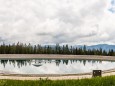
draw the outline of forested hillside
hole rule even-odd
[[[4,43],[0,45],[0,54],[60,54],[75,55],[98,55],[111,56],[115,56],[115,51],[112,49],[111,49],[108,51],[101,49],[103,48],[97,49],[86,49],[86,48],[85,44],[83,47],[75,47],[71,46],[71,47],[67,45],[61,45],[61,46],[58,44],[56,44],[56,45],[52,47],[53,46],[47,45],[41,46],[40,44],[36,45],[31,45],[30,42],[27,46],[27,44],[19,43],[20,42],[12,44],[7,45]]]

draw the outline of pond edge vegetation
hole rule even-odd
[[[88,79],[80,79],[74,80],[76,79],[70,80],[50,80],[46,78],[47,79],[33,80],[0,80],[0,86],[115,86],[115,76],[107,76],[105,77],[99,77]]]

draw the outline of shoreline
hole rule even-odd
[[[14,59],[18,59],[22,60],[27,59],[69,59],[69,60],[73,59],[77,59],[92,60],[102,60],[111,61],[115,61],[115,56],[105,56],[91,55],[67,55],[53,54],[0,54],[0,58],[1,60],[5,60],[9,59],[7,60]]]
[[[5,80],[9,79],[10,80],[42,80],[40,79],[47,80],[45,79],[52,80],[70,80],[79,79],[83,79],[90,78],[88,79],[92,78],[92,73],[88,74],[85,75],[84,73],[83,76],[81,73],[80,75],[76,74],[70,75],[72,74],[68,75],[64,74],[66,75],[58,75],[54,76],[56,75],[52,76],[53,75],[49,76],[24,76],[26,75],[23,76],[19,74],[20,75],[16,75],[10,74],[12,75],[8,74],[10,75],[1,75],[0,73],[0,79]],[[115,69],[112,73],[111,71],[106,73],[102,73],[102,77],[115,75]]]

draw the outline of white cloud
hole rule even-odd
[[[115,23],[114,25],[115,18],[115,14],[113,14],[109,11],[108,10],[111,6],[109,0],[94,0],[89,2],[89,0],[0,0],[0,38],[1,42],[4,41],[9,43],[16,42],[21,41],[19,42],[42,43],[57,43],[86,44],[105,43],[111,43],[115,44],[115,41],[113,37],[115,36],[114,33]]]

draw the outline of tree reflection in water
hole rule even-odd
[[[15,67],[16,65],[19,69],[20,68],[24,66],[31,65],[33,63],[38,63],[36,62],[40,63],[44,63],[43,64],[55,62],[56,66],[59,66],[61,62],[66,65],[68,65],[68,63],[72,63],[71,64],[79,62],[79,63],[83,63],[85,67],[86,63],[86,62],[91,63],[93,64],[98,62],[99,63],[103,62],[100,60],[101,61],[97,60],[73,60],[75,59],[71,60],[61,60],[59,59],[55,60],[51,60],[47,59],[49,60],[37,59],[32,59],[30,60],[0,60],[0,64],[4,66],[4,69],[7,64],[9,65],[13,65]]]

